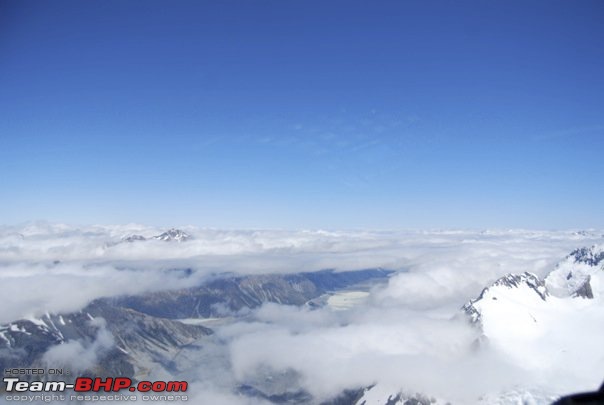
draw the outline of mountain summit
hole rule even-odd
[[[594,295],[592,284],[599,276],[601,278],[604,261],[604,246],[599,245],[595,245],[589,248],[583,248],[577,249],[572,252],[562,261],[557,266],[545,279],[545,284],[552,294],[558,297],[579,297],[593,299]]]
[[[172,241],[183,242],[192,239],[192,236],[181,230],[174,228],[172,228],[167,231],[159,235],[153,237],[153,239],[164,241]]]
[[[172,228],[158,235],[156,235],[150,238],[147,238],[141,235],[135,234],[124,236],[122,239],[123,242],[133,242],[144,241],[152,239],[163,241],[172,241],[183,242],[194,238],[185,232],[176,228]]]

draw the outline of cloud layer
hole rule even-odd
[[[374,287],[360,305],[339,312],[328,306],[315,310],[268,303],[239,320],[216,327],[216,334],[202,352],[205,361],[219,364],[212,373],[192,364],[183,376],[191,379],[197,399],[246,403],[247,399],[232,395],[233,386],[256,381],[261,375],[286,376],[293,387],[302,388],[318,398],[329,398],[345,389],[377,384],[381,387],[404,388],[463,403],[471,402],[486,392],[504,391],[525,384],[553,389],[533,372],[511,362],[497,350],[472,351],[479,332],[458,316],[461,305],[478,295],[481,289],[505,273],[530,271],[542,276],[551,271],[556,263],[573,249],[602,241],[601,232],[511,230],[507,231],[290,231],[260,230],[230,231],[190,228],[184,229],[195,238],[183,243],[150,240],[127,243],[121,241],[124,236],[138,234],[149,237],[164,230],[136,225],[74,227],[54,224],[36,223],[22,226],[0,228],[0,295],[5,298],[0,323],[44,313],[78,310],[94,298],[198,285],[208,277],[218,274],[246,274],[287,273],[325,269],[348,270],[381,267],[399,271],[391,277],[386,285]],[[100,334],[97,342],[87,348],[75,343],[46,353],[48,358],[76,354],[84,360],[108,343]],[[586,385],[589,380],[575,375],[574,383]],[[189,277],[173,269],[193,269]],[[557,379],[565,378],[564,372],[555,372]]]
[[[60,224],[34,223],[18,227],[0,227],[0,293],[6,300],[0,323],[21,317],[38,315],[46,311],[66,311],[78,309],[94,298],[196,285],[208,276],[223,273],[243,274],[286,273],[324,269],[349,270],[378,267],[408,271],[397,276],[390,282],[393,287],[376,298],[405,306],[432,307],[453,302],[458,305],[476,294],[487,283],[507,272],[530,271],[542,274],[572,249],[589,244],[601,237],[599,233],[512,231],[351,232],[323,231],[231,231],[185,228],[195,239],[182,243],[151,240],[129,243],[120,241],[125,236],[139,234],[147,237],[158,234],[163,230],[139,225],[74,227]],[[193,275],[185,279],[180,273],[168,270],[193,268]]]

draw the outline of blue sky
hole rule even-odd
[[[553,228],[604,227],[604,160],[604,4],[600,1],[381,2],[331,1],[117,1],[2,1],[0,9],[0,224],[42,219],[72,223],[113,223],[136,222],[160,225],[193,225],[230,228],[373,228],[498,227]]]

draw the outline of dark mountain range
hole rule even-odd
[[[173,357],[184,347],[211,334],[211,329],[178,321],[183,318],[200,318],[224,315],[224,310],[237,311],[243,308],[254,308],[268,302],[296,305],[301,305],[325,293],[375,279],[385,279],[392,272],[380,269],[349,272],[324,271],[289,275],[271,275],[228,277],[214,280],[198,287],[114,298],[97,299],[78,312],[63,314],[47,314],[39,318],[16,320],[0,327],[0,369],[16,368],[44,367],[48,354],[61,345],[75,344],[74,348],[81,352],[94,355],[95,363],[82,366],[77,359],[66,359],[65,369],[79,368],[78,375],[111,376],[119,375],[137,378],[145,375],[149,369],[159,366],[170,370]],[[102,334],[109,343],[99,344]],[[57,363],[49,367],[60,367]]]

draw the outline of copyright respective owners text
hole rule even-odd
[[[0,392],[2,403],[85,403],[94,402],[111,403],[150,402],[154,401],[169,402],[177,402],[188,401],[189,397],[187,393],[188,381],[140,381],[121,376],[111,377],[100,377],[74,376],[70,371],[59,368],[6,368],[4,372]]]

